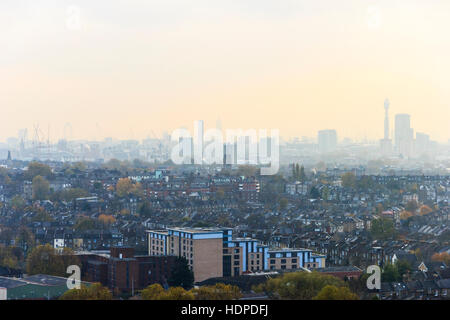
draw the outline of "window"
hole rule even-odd
[[[292,263],[297,263],[297,259],[292,259]]]
[[[281,265],[281,269],[286,269],[286,265]]]
[[[275,264],[275,260],[273,258],[271,261],[270,259],[270,264]]]
[[[240,256],[238,255],[234,255],[234,259],[237,260],[241,259],[240,258]]]
[[[281,259],[281,263],[286,263],[286,259]]]

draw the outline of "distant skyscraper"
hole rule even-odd
[[[197,164],[202,164],[203,162],[203,146],[204,140],[203,142],[204,132],[204,124],[203,120],[198,120],[194,122],[194,146],[193,144],[194,150],[194,163]]]
[[[382,154],[386,156],[391,154],[392,150],[392,143],[390,138],[389,137],[389,112],[388,114],[390,103],[388,99],[386,99],[384,103],[385,112],[384,129],[384,138],[380,140],[380,145]]]
[[[335,150],[337,146],[337,135],[336,130],[322,130],[318,132],[318,146],[319,152],[323,153],[327,152],[331,152]]]
[[[416,154],[420,156],[424,154],[427,154],[430,150],[430,146],[431,144],[430,140],[430,136],[424,133],[417,132],[416,135],[415,146],[414,150]]]
[[[389,139],[389,116],[388,112],[389,110],[389,106],[390,104],[388,99],[386,99],[384,103],[385,112],[384,129],[384,139]]]
[[[413,140],[414,132],[410,125],[410,114],[397,114],[395,118],[395,147],[398,154],[409,158],[412,154]]]

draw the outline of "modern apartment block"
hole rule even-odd
[[[226,228],[213,228],[209,229],[199,228],[169,228],[165,230],[148,230],[148,255],[153,256],[176,256],[185,257],[193,271],[196,283],[215,277],[227,277],[270,270],[288,270],[306,268],[325,268],[325,256],[312,253],[310,249],[294,249],[288,248],[271,250],[268,246],[255,239],[249,238],[233,238],[232,229]]]
[[[324,268],[326,256],[312,253],[312,251],[308,249],[300,249],[282,248],[284,249],[272,250],[269,251],[269,270],[289,270],[305,268],[309,269]]]
[[[209,278],[222,276],[223,272],[222,260],[223,238],[223,231],[219,229],[201,229],[179,228],[171,228],[164,231],[148,231],[148,243],[149,255],[172,255],[186,258],[194,273],[195,281],[202,281]]]

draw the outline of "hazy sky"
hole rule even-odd
[[[415,131],[430,133],[433,140],[446,141],[450,138],[449,120],[450,116],[450,0],[398,0],[375,1],[355,0],[85,0],[1,0],[0,5],[0,103],[1,113],[0,140],[17,135],[18,129],[27,127],[32,138],[34,125],[38,124],[45,135],[50,125],[50,140],[62,138],[64,125],[70,121],[73,131],[72,138],[145,138],[153,130],[157,135],[184,126],[191,130],[194,120],[203,119],[206,127],[214,127],[219,117],[224,128],[279,128],[282,136],[315,136],[319,129],[337,128],[339,137],[378,139],[383,136],[384,98],[391,100],[391,128],[395,113],[410,113]]]

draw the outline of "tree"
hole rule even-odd
[[[43,177],[38,175],[33,178],[32,183],[32,196],[34,200],[44,200],[48,199],[50,188],[49,182],[44,178]]]
[[[141,291],[141,296],[143,300],[159,300],[160,296],[164,293],[164,289],[163,288],[160,284],[156,283],[158,284],[153,284],[149,286]]]
[[[258,170],[258,168],[254,166],[250,165],[243,165],[239,166],[237,174],[240,176],[249,177],[255,176]]]
[[[382,280],[383,282],[387,282],[402,281],[404,275],[412,271],[412,268],[408,261],[401,260],[397,260],[395,264],[388,264],[383,268],[382,275]]]
[[[320,195],[321,197],[319,190],[314,186],[313,186],[310,191],[310,195],[311,199],[320,199]]]
[[[358,296],[350,291],[350,289],[346,287],[337,287],[333,285],[327,285],[312,299],[315,300],[358,300]]]
[[[226,285],[222,283],[217,283],[213,286],[203,286],[199,288],[195,288],[191,290],[194,295],[196,300],[236,300],[241,298],[242,294],[238,286]]]
[[[66,249],[61,252],[59,252],[50,245],[48,244],[38,246],[32,250],[27,259],[27,266],[26,264],[27,273],[31,275],[36,274],[45,274],[57,276],[67,276],[66,270],[69,265],[78,265],[80,264],[79,260],[73,253],[70,249]]]
[[[57,257],[55,250],[51,245],[47,244],[45,245],[39,246],[33,249],[28,257],[27,262],[27,274],[48,274],[56,276],[62,276],[65,272],[64,267],[62,264],[62,260]]]
[[[183,257],[178,257],[175,261],[171,271],[171,275],[167,282],[171,286],[180,286],[187,290],[192,288],[194,281],[194,277],[193,273],[188,264],[188,261]]]
[[[355,188],[356,186],[356,177],[354,173],[352,172],[347,172],[342,175],[342,186],[346,188]]]
[[[138,212],[140,216],[145,217],[150,217],[152,214],[152,209],[151,205],[149,201],[144,201],[139,205]]]
[[[284,210],[286,209],[289,202],[288,199],[284,198],[281,198],[279,202],[279,204],[280,210]]]
[[[428,214],[432,212],[433,211],[429,206],[425,205],[424,205],[420,207],[419,211],[419,215],[423,216]]]
[[[40,176],[48,178],[52,178],[52,172],[51,168],[47,165],[37,162],[30,162],[26,171],[24,175],[25,179],[29,180],[33,180],[36,176]]]
[[[15,195],[11,200],[11,205],[14,210],[22,210],[25,208],[26,204],[25,200],[20,196],[19,195]]]
[[[315,271],[310,273],[306,272],[298,272],[286,273],[278,277],[269,279],[267,282],[255,287],[255,291],[264,292],[273,298],[292,300],[310,300],[318,294],[325,286],[330,285],[338,287],[345,286],[345,282],[340,279],[330,275],[325,275]]]
[[[398,272],[400,276],[400,280],[402,279],[404,275],[412,271],[413,269],[409,262],[406,260],[399,260],[397,261],[396,261],[395,265],[397,268]]]
[[[74,229],[79,232],[82,231],[92,230],[97,228],[97,221],[89,217],[83,216],[82,216],[77,219],[75,224]]]
[[[328,201],[329,197],[329,189],[326,185],[322,190],[322,192],[321,196],[323,200]]]
[[[51,222],[54,220],[50,214],[45,210],[43,208],[39,208],[36,213],[32,219],[32,221],[45,222]]]
[[[142,188],[140,184],[141,183],[134,183],[128,178],[122,178],[120,179],[119,179],[116,185],[116,193],[118,197],[122,198],[127,197],[131,195],[138,196],[142,196]]]
[[[400,215],[400,219],[402,220],[406,220],[413,216],[413,214],[411,212],[407,211],[405,211],[405,210],[401,212]]]
[[[133,185],[130,179],[128,178],[122,178],[120,179],[119,179],[116,185],[116,190],[117,196],[121,197],[122,198],[127,196],[130,194],[133,187]]]
[[[432,261],[443,262],[448,266],[450,266],[450,254],[447,252],[444,252],[440,253],[436,253],[431,256]]]
[[[306,180],[306,178],[305,169],[303,165],[300,168],[299,176],[299,180],[302,182],[305,182]]]
[[[61,296],[60,296],[59,300],[112,300],[112,294],[109,289],[103,286],[99,283],[95,283],[89,286],[81,285],[81,289],[72,289],[67,291]]]
[[[193,291],[188,291],[181,287],[172,287],[165,291],[160,284],[153,284],[146,288],[141,291],[141,296],[143,300],[194,300],[195,298]]]
[[[98,218],[99,221],[103,226],[108,227],[112,225],[116,220],[112,215],[101,214]]]
[[[20,226],[19,229],[17,236],[16,243],[23,251],[26,255],[35,245],[35,237],[31,230],[24,226]]]
[[[163,295],[161,296],[160,300],[194,300],[195,298],[194,294],[190,291],[188,291],[181,287],[172,287],[168,289],[170,290],[165,291]]]
[[[17,251],[12,247],[0,247],[0,266],[11,268],[16,268],[18,267],[19,259],[18,255],[16,253]]]
[[[381,219],[376,219],[372,220],[371,224],[371,228],[370,231],[373,238],[382,240],[394,237],[395,231],[393,220],[386,218],[379,218]]]
[[[223,200],[225,197],[225,192],[223,188],[219,188],[216,192],[216,199],[219,200]]]
[[[419,206],[416,200],[411,200],[409,201],[408,201],[405,207],[405,210],[413,213],[416,212],[419,207]]]

